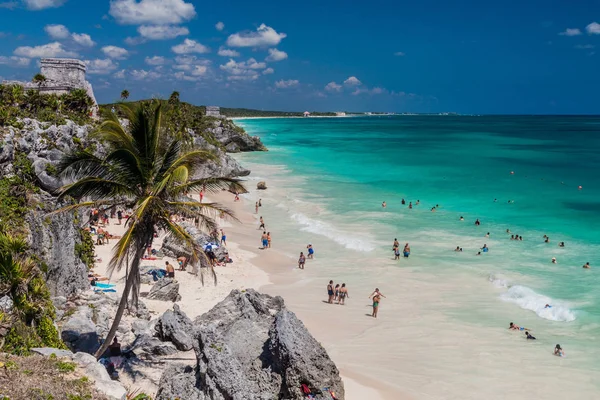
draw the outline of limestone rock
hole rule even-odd
[[[181,364],[175,364],[169,366],[162,375],[156,396],[156,400],[170,400],[178,398],[189,400],[208,400],[209,398],[205,396],[198,386],[199,377],[195,368]]]
[[[169,278],[161,278],[154,284],[147,297],[148,299],[177,302],[182,298],[179,294],[179,284],[176,280]]]
[[[344,389],[338,370],[323,348],[310,334],[294,314],[286,309],[282,298],[263,295],[251,289],[244,292],[235,290],[224,300],[207,313],[194,320],[194,347],[197,358],[196,368],[173,367],[165,372],[158,391],[157,399],[180,398],[204,400],[288,399],[299,400],[306,398],[299,387],[304,383],[310,387],[316,399],[331,399],[330,395],[321,392],[321,388],[330,387],[340,400],[344,400]]]
[[[80,351],[88,353],[94,353],[99,347],[99,339],[96,326],[91,318],[91,313],[83,308],[77,311],[62,325],[61,338],[70,349],[77,352]]]
[[[1,298],[0,299],[0,310],[4,313],[9,314],[12,312],[14,304],[13,301],[10,296],[6,295]]]
[[[262,190],[266,190],[267,188],[266,182],[262,181],[261,181],[257,183],[257,189]]]
[[[147,333],[143,333],[136,337],[136,338],[130,349],[134,351],[136,354],[142,352],[152,355],[161,356],[175,354],[178,350],[172,343],[168,342],[163,342],[156,338],[151,336]]]
[[[159,339],[172,342],[178,350],[183,351],[191,350],[193,346],[193,340],[192,333],[193,329],[192,322],[183,311],[181,311],[179,307],[176,303],[171,310],[167,310],[159,319],[155,327],[156,332]]]
[[[45,356],[49,356],[53,354],[55,354],[57,358],[66,357],[72,357],[74,353],[68,350],[67,350],[52,348],[44,347],[46,348],[31,348],[31,352]]]
[[[91,287],[87,278],[87,267],[76,254],[75,247],[81,240],[80,232],[73,213],[63,213],[48,215],[52,205],[55,203],[54,198],[48,195],[41,194],[38,200],[40,205],[27,216],[30,229],[29,241],[32,252],[41,258],[47,266],[46,279],[50,290],[53,295],[68,296]]]
[[[226,120],[219,120],[214,122],[213,127],[206,129],[210,134],[226,148],[228,152],[232,152],[263,151],[267,150],[258,137],[249,135],[242,129],[236,126],[232,121]]]

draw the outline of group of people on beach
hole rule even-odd
[[[337,300],[337,304],[341,305],[345,305],[345,299],[350,297],[349,296],[348,290],[345,283],[339,284],[334,285],[333,280],[330,280],[328,286],[327,284],[327,289],[328,299],[327,303],[332,304]]]
[[[537,340],[537,338],[535,337],[529,332],[531,329],[525,327],[521,327],[517,325],[510,321],[508,330],[524,331],[525,336],[526,340]],[[556,344],[555,348],[554,349],[554,355],[561,357],[565,357],[565,352],[560,345],[561,344]],[[551,307],[551,306],[547,304],[546,307]]]

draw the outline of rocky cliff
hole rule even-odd
[[[302,384],[309,388],[314,399],[332,399],[331,393],[335,393],[336,399],[344,400],[344,389],[338,370],[324,349],[310,334],[302,323],[291,311],[287,310],[281,297],[271,297],[250,289],[242,292],[235,290],[224,300],[207,313],[197,318],[192,325],[191,337],[197,360],[196,366],[175,365],[168,368],[162,376],[156,400],[168,400],[178,398],[190,400],[220,400],[281,399],[298,400],[308,398],[302,389]]]

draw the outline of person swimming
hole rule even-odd
[[[487,238],[491,237],[490,236],[490,232],[486,232],[488,233],[484,236]]]
[[[406,203],[405,199],[403,198],[402,197],[401,204],[403,205],[407,204]]]
[[[552,257],[551,262],[554,264],[558,263],[557,262],[556,258],[554,257]]]
[[[487,244],[483,244],[485,245],[480,249],[484,252],[488,252],[489,248],[488,249]]]
[[[382,208],[386,208],[387,205],[385,201],[383,201],[382,204]]]
[[[413,207],[412,202],[409,202],[409,209],[412,209]]]
[[[521,331],[526,330],[530,330],[530,329],[523,327],[521,327],[517,325],[512,322],[510,322],[509,327],[510,330],[519,330]]]
[[[481,252],[479,252],[475,255],[478,256],[482,255],[481,254]]]
[[[525,333],[527,341],[528,340],[536,340],[536,338],[530,334],[530,333],[526,331]]]
[[[513,236],[512,234],[510,240],[515,240],[514,234]]]
[[[510,229],[507,229],[506,232],[508,234],[510,234]]]
[[[546,304],[544,308],[552,308],[552,306],[548,304]]]
[[[565,241],[561,242],[557,245],[560,247],[565,247],[565,243],[564,242]]]
[[[464,221],[464,217],[462,215],[459,219],[460,221]]]
[[[458,245],[454,251],[456,252],[460,252],[461,251],[459,246]]]
[[[582,268],[588,269],[592,268],[591,267],[589,262],[588,262],[582,266],[584,267]]]
[[[565,356],[565,352],[564,351],[561,347],[560,344],[557,344],[555,347],[554,351],[554,355],[561,357],[563,357]]]
[[[479,219],[476,219],[475,224],[477,226],[479,226],[481,224]]]

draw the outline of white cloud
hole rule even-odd
[[[265,69],[267,65],[263,62],[257,62],[253,57],[244,62],[237,62],[231,58],[225,65],[220,65],[220,69],[231,75],[228,79],[231,80],[253,80],[258,78],[259,74],[256,70]],[[231,76],[244,77],[246,78],[234,78]]]
[[[356,95],[355,96],[368,91],[369,90],[365,89],[356,88],[352,93],[352,95]]]
[[[600,24],[596,22],[593,22],[586,26],[586,30],[588,34],[600,34]]]
[[[123,69],[113,74],[113,78],[114,77],[118,79],[124,79],[125,77],[125,69]]]
[[[44,27],[45,32],[52,38],[55,39],[65,39],[69,37],[70,33],[68,29],[63,25],[57,24],[49,24]]]
[[[201,79],[202,78],[198,76],[194,76],[186,75],[185,72],[177,72],[173,74],[175,78],[179,80],[192,81],[197,81]]]
[[[68,51],[64,48],[62,44],[58,42],[53,42],[47,44],[33,47],[29,46],[22,46],[15,49],[13,53],[18,56],[33,58],[62,57],[77,57],[77,52]]]
[[[111,59],[107,58],[108,59],[104,59],[86,60],[85,62],[87,66],[87,73],[92,74],[99,74],[101,75],[108,74],[118,68],[118,64]]]
[[[137,29],[141,36],[148,39],[153,40],[162,40],[171,39],[175,38],[179,36],[184,36],[189,34],[188,28],[184,27],[169,25],[142,25]]]
[[[192,65],[188,64],[178,64],[173,66],[173,69],[185,71],[191,71],[193,67]]]
[[[354,76],[352,76],[350,77],[344,81],[344,84],[350,86],[357,86],[362,84],[360,80],[359,80]]]
[[[339,92],[342,90],[342,86],[333,81],[332,81],[325,86],[325,90],[331,92]]]
[[[13,56],[0,56],[0,65],[5,65],[17,67],[24,67],[29,66],[31,59],[29,58]]]
[[[236,57],[240,56],[240,53],[234,50],[221,47],[218,52],[219,57],[220,56],[229,57]]]
[[[106,46],[102,47],[102,52],[108,57],[115,59],[119,59],[120,60],[125,59],[129,56],[129,52],[126,49],[115,46],[109,45],[110,46]]]
[[[582,33],[580,29],[576,28],[567,28],[564,32],[560,32],[559,35],[568,36],[574,36],[581,35]]]
[[[158,73],[154,71],[147,71],[142,69],[140,70],[134,70],[130,71],[130,74],[133,79],[138,80],[146,80],[157,79],[161,77],[162,76]]]
[[[258,62],[253,58],[251,58],[247,60],[246,64],[248,68],[253,69],[262,69],[266,68],[266,63],[262,62]]]
[[[56,8],[62,6],[67,0],[23,0],[27,8],[31,10],[40,10],[48,8]]]
[[[190,39],[185,39],[183,43],[172,47],[172,51],[178,54],[201,53],[207,53],[210,51],[208,47],[205,46],[200,43]]]
[[[227,78],[230,81],[250,81],[255,80],[257,79],[259,75],[257,74],[253,74],[255,75],[232,75]]]
[[[82,34],[74,33],[71,35],[73,40],[78,44],[85,47],[93,47],[96,43],[91,39],[90,35],[86,34]]]
[[[165,57],[159,56],[155,56],[151,57],[146,57],[145,60],[146,64],[154,66],[162,65],[166,64],[167,61]]]
[[[215,24],[215,27],[218,31],[222,31],[223,30],[225,26],[223,22],[220,21]]]
[[[251,31],[236,33],[229,36],[226,43],[231,47],[256,47],[277,46],[287,35],[284,33],[278,33],[272,28],[263,24],[261,24],[256,31]]]
[[[207,66],[211,64],[211,61],[206,59],[199,59],[195,56],[185,55],[187,56],[179,56],[175,57],[176,66],[174,64],[173,69],[185,71],[191,71],[197,66]]]
[[[282,89],[295,87],[298,86],[299,82],[298,80],[281,80],[276,82],[275,81],[275,86],[278,88]]]
[[[372,94],[382,94],[386,92],[386,89],[379,87],[375,87],[369,92]]]
[[[209,67],[201,65],[196,65],[192,71],[191,74],[194,76],[204,76],[207,72]]]
[[[275,48],[271,49],[268,49],[269,54],[266,59],[266,61],[273,62],[281,61],[288,58],[288,54]]]
[[[402,52],[398,51],[400,52],[395,52],[394,55],[397,56],[405,56],[405,54],[406,53]]]
[[[128,37],[124,39],[124,41],[127,45],[134,46],[141,44],[146,42],[146,39],[142,37]]]
[[[183,0],[111,0],[109,14],[115,18],[119,24],[131,24],[135,25],[142,24],[153,24],[157,25],[168,24],[179,24],[189,20],[196,16],[196,12],[193,4],[187,3]]]
[[[265,75],[272,74],[274,73],[274,69],[272,68],[268,68],[264,70],[263,70],[262,74]]]

